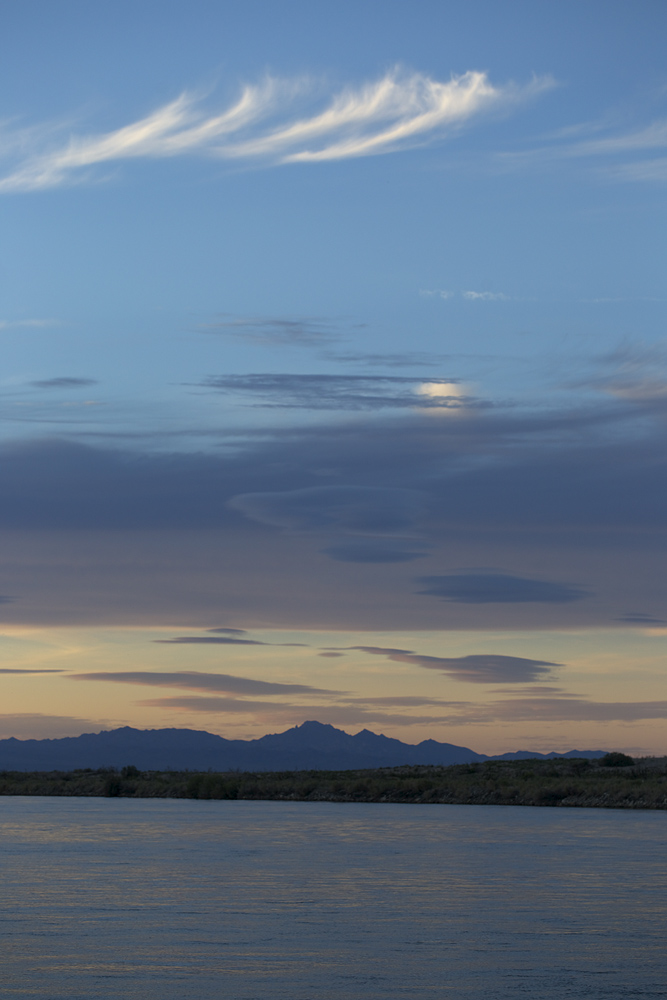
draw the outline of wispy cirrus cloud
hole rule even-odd
[[[609,135],[594,139],[589,139],[574,143],[563,150],[564,155],[572,157],[601,155],[634,152],[667,147],[667,119],[659,119],[646,126],[628,131]]]
[[[608,170],[609,175],[616,179],[639,182],[645,181],[662,182],[667,182],[667,157],[657,157],[616,165]]]
[[[60,321],[55,319],[36,319],[10,320],[0,320],[0,330],[28,328],[37,328],[35,329],[57,326],[61,325]],[[3,183],[0,179],[0,185]],[[0,190],[2,190],[1,185]]]
[[[663,182],[667,180],[667,156],[654,154],[667,148],[667,118],[659,118],[649,123],[638,127],[623,128],[616,122],[591,122],[565,129],[547,137],[543,143],[531,149],[498,154],[496,160],[508,167],[514,167],[570,161],[588,161],[604,164],[600,168],[607,176],[618,180]]]
[[[0,193],[42,190],[89,179],[95,166],[131,159],[157,159],[188,155],[204,155],[224,159],[261,161],[278,164],[331,161],[400,151],[436,140],[483,113],[508,107],[536,95],[553,84],[549,78],[536,78],[525,86],[492,84],[485,72],[470,71],[442,82],[418,72],[411,73],[397,68],[375,81],[358,86],[349,86],[330,96],[322,109],[311,106],[321,90],[308,80],[287,80],[268,77],[260,83],[245,86],[238,100],[219,114],[207,113],[197,96],[187,92],[143,118],[103,134],[71,135],[64,142],[55,141],[53,124],[23,130],[21,143],[6,132],[1,150],[14,164],[0,181]]]

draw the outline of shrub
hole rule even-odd
[[[116,797],[120,795],[121,791],[121,784],[119,779],[115,776],[111,776],[106,779],[103,789],[103,794],[108,797]]]
[[[633,758],[621,752],[610,752],[600,759],[601,766],[610,767],[630,766],[634,764]]]
[[[187,795],[190,797],[195,799],[199,798],[199,794],[201,786],[203,780],[203,776],[198,774],[190,778],[187,784]]]
[[[541,790],[538,794],[537,799],[537,804],[546,806],[553,805],[557,805],[564,799],[573,793],[573,789],[561,787]]]

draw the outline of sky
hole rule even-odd
[[[661,0],[427,0],[189,1],[6,0],[0,14],[0,340],[2,351],[0,477],[0,737],[55,738],[121,726],[195,728],[246,740],[314,719],[354,732],[366,728],[413,743],[429,737],[493,754],[513,750],[619,749],[634,754],[667,754],[667,583],[665,567],[667,367],[665,251],[667,192],[667,9]]]

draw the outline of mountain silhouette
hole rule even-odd
[[[448,765],[493,760],[565,757],[602,757],[606,751],[577,751],[543,754],[527,751],[517,751],[491,757],[460,746],[428,739],[414,746],[365,729],[354,735],[316,721],[309,721],[278,734],[270,734],[254,740],[231,740],[203,731],[180,729],[141,730],[127,727],[74,737],[20,740],[15,738],[0,740],[0,770],[37,771],[113,768],[134,765],[142,770],[251,771],[323,770],[343,770],[415,764]]]

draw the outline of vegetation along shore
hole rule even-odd
[[[144,771],[130,765],[119,771],[110,769],[39,772],[0,772],[0,795],[82,796],[303,801],[421,803],[586,807],[640,809],[667,809],[667,758],[633,759],[620,753],[611,753],[598,760],[578,758],[548,760],[497,761],[448,766],[408,766],[340,771],[236,772]]]

